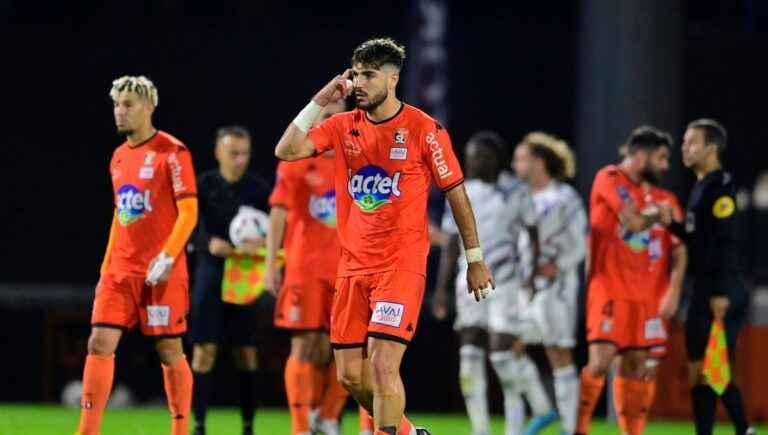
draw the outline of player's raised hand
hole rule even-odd
[[[313,98],[314,102],[323,107],[340,99],[348,97],[351,93],[353,89],[353,84],[351,79],[352,75],[352,69],[347,69],[344,73],[336,76],[317,93]]]
[[[174,263],[174,258],[162,251],[150,264],[148,268],[145,280],[146,284],[150,286],[155,286],[168,280]]]
[[[482,260],[468,263],[467,277],[468,289],[468,293],[473,293],[475,298],[478,302],[488,296],[490,289],[495,289],[495,281],[490,271],[485,262]]]

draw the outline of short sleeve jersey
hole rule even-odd
[[[365,112],[359,109],[335,115],[310,131],[309,135],[316,147],[317,154],[335,148],[335,182],[337,194],[337,221],[342,253],[339,269],[339,276],[367,274],[401,269],[425,275],[427,255],[429,251],[427,201],[432,180],[445,192],[463,183],[463,174],[456,157],[447,131],[432,118],[410,105],[402,104],[398,112],[391,118],[378,122],[369,121]]]
[[[126,142],[118,147],[113,154],[110,166],[118,222],[108,271],[138,276],[144,276],[152,259],[158,255],[170,235],[178,215],[176,201],[185,197],[196,196],[196,180],[190,152],[182,142],[165,132],[159,131],[143,144],[131,146]],[[183,251],[177,259],[175,269],[186,277],[186,255]]]
[[[331,280],[335,277],[340,255],[340,249],[337,232],[336,195],[334,180],[334,162],[332,157],[320,156],[315,158],[294,162],[281,162],[278,168],[276,185],[270,197],[270,206],[280,205],[288,209],[288,221],[287,230],[291,233],[289,242],[285,244],[286,248],[286,282],[303,279],[311,275]]]
[[[653,283],[653,302],[657,303],[667,291],[670,283],[670,253],[682,243],[669,229],[657,223],[650,230],[650,240],[648,248],[650,263],[650,271],[649,282]],[[683,219],[683,212],[677,197],[670,191],[657,187],[652,187],[646,194],[646,201],[656,204],[665,205],[672,208],[675,220],[679,221]]]
[[[652,295],[646,282],[651,265],[649,246],[651,241],[650,229],[637,233],[632,233],[621,224],[619,214],[625,206],[632,204],[639,210],[644,209],[647,204],[642,186],[632,181],[616,165],[610,165],[601,169],[595,176],[590,197],[590,256],[591,260],[589,281],[589,291],[604,291],[607,297],[637,302],[647,302]]]

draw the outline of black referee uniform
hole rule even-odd
[[[213,235],[232,243],[229,237],[229,225],[241,206],[246,205],[269,213],[268,198],[272,188],[261,177],[248,172],[238,181],[231,184],[224,179],[218,169],[202,173],[198,179],[199,217],[197,240],[198,259],[193,281],[190,333],[191,340],[196,344],[207,343],[225,343],[235,346],[255,345],[258,302],[252,305],[237,305],[226,303],[221,300],[221,289],[225,259],[211,255],[208,249],[209,240]]]
[[[728,347],[729,361],[734,361],[737,336],[745,321],[748,304],[748,295],[738,262],[737,230],[735,194],[736,190],[732,176],[721,169],[709,173],[696,183],[690,195],[686,212],[685,222],[672,224],[671,230],[687,244],[689,255],[689,270],[692,281],[692,292],[685,325],[686,348],[689,361],[700,361],[704,359],[713,317],[710,305],[710,298],[716,296],[726,296],[730,303],[724,321]],[[711,433],[714,419],[715,394],[708,385],[700,385],[692,387],[692,396],[698,434]],[[743,409],[741,394],[732,381],[721,398],[739,433],[744,434],[749,427]]]

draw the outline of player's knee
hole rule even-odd
[[[180,339],[162,339],[157,342],[155,347],[159,358],[162,364],[167,366],[173,364],[179,359],[184,357],[183,350]]]
[[[389,359],[379,356],[381,354],[375,354],[371,359],[371,365],[373,377],[373,384],[375,389],[387,388],[395,383],[395,381],[399,375],[398,367],[394,367]]]
[[[339,382],[346,390],[352,394],[356,394],[363,391],[362,370],[354,370],[348,367],[343,367],[339,366],[337,369],[337,378]]]
[[[593,361],[589,361],[588,365],[588,369],[591,374],[596,377],[605,377],[609,370],[610,364],[610,360],[606,359],[599,358]]]
[[[118,340],[108,335],[99,333],[94,331],[90,335],[87,346],[88,353],[94,355],[108,356],[114,354],[118,344]]]
[[[217,349],[215,345],[197,345],[193,348],[192,369],[193,371],[204,374],[210,372],[213,368],[215,364],[217,352]]]
[[[251,346],[244,346],[236,349],[233,353],[233,357],[236,368],[241,371],[253,371],[258,369],[258,355],[255,347]]]

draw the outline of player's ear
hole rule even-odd
[[[400,75],[398,70],[393,70],[389,75],[388,79],[389,85],[389,89],[393,91],[396,87],[399,80]]]

